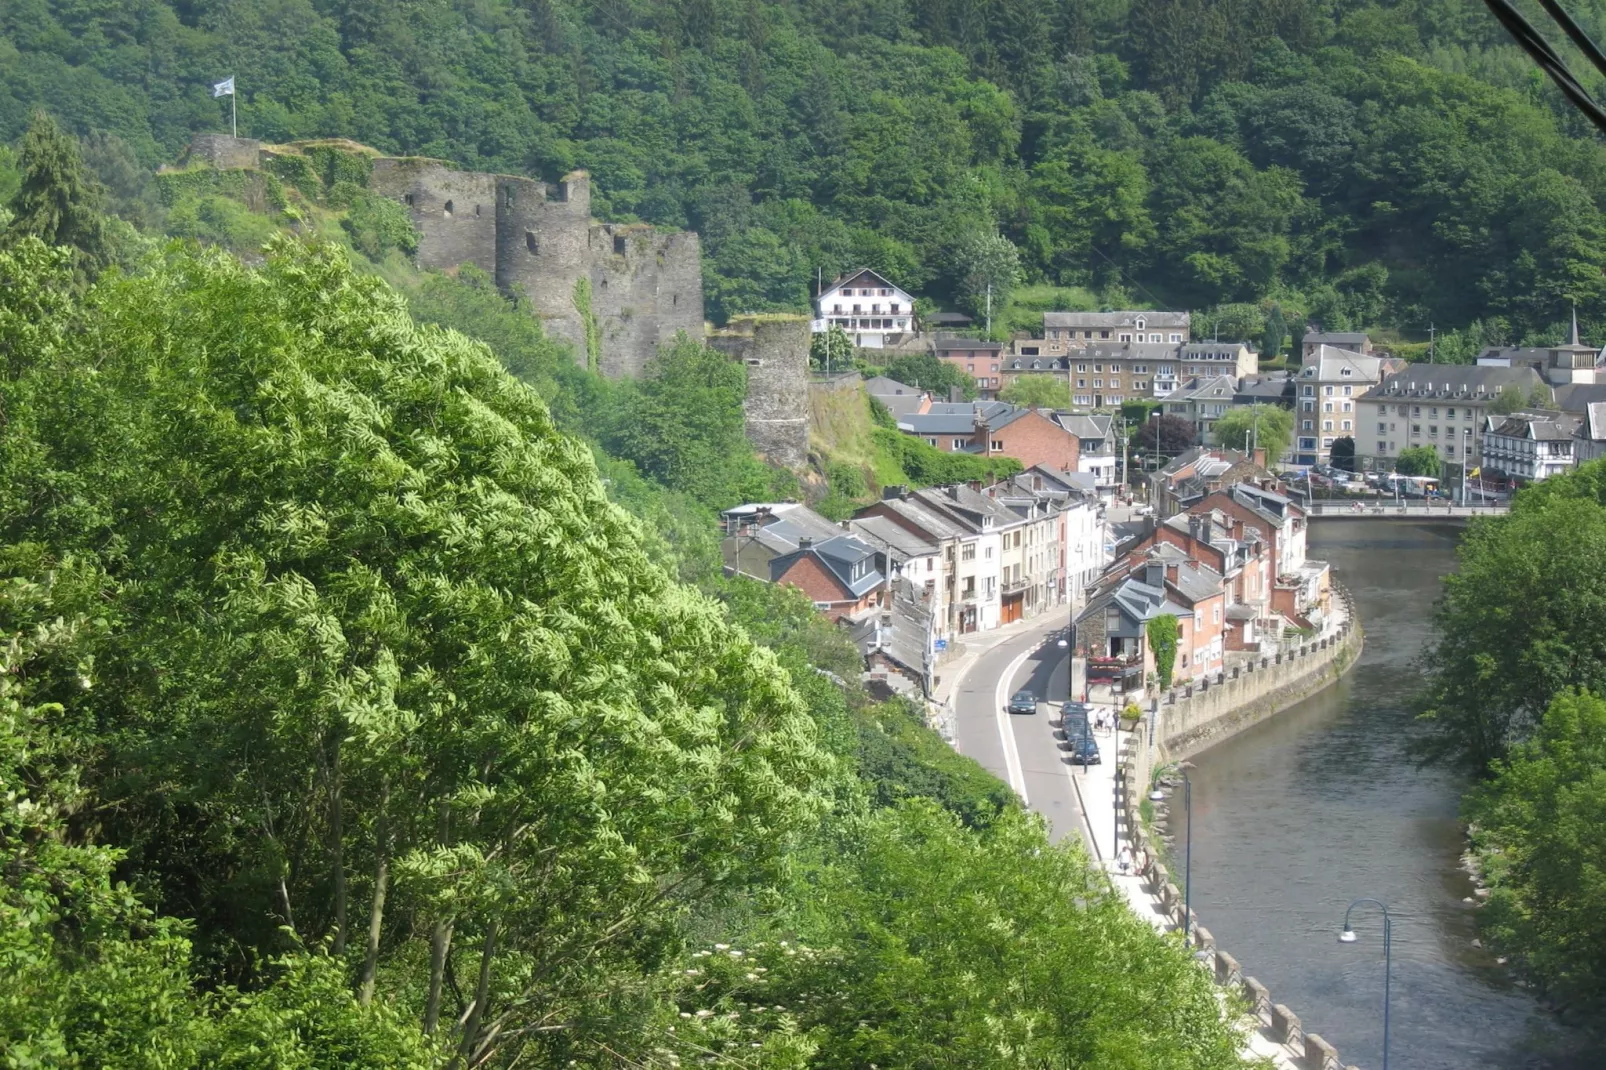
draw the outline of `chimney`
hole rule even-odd
[[[1188,527],[1190,540],[1195,543],[1209,545],[1208,534],[1208,521],[1203,517],[1191,513],[1188,518]]]
[[[1165,566],[1165,576],[1168,583],[1176,584],[1178,580],[1179,566],[1174,564],[1169,564]]]
[[[955,501],[960,501],[960,484],[951,484],[945,488],[950,498]]]
[[[949,401],[955,403],[964,402],[963,393],[961,387],[952,384],[949,389]]]
[[[908,485],[897,484],[889,485],[883,487],[882,496],[882,500],[901,500],[907,498],[909,490]]]
[[[1264,448],[1256,447],[1253,451],[1253,460],[1255,464],[1263,468],[1266,468],[1266,456]]]
[[[804,550],[811,549],[814,541],[811,536],[800,536],[798,540],[798,550]]]

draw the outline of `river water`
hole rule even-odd
[[[1408,711],[1418,679],[1411,666],[1428,636],[1441,576],[1453,569],[1458,527],[1390,521],[1325,520],[1311,526],[1309,556],[1327,560],[1353,594],[1367,636],[1362,661],[1335,686],[1193,759],[1193,908],[1218,942],[1314,1032],[1336,1045],[1345,1062],[1374,1070],[1382,1065],[1383,921],[1374,907],[1358,907],[1353,918],[1359,943],[1337,943],[1347,904],[1365,895],[1387,902],[1393,919],[1393,982],[1390,1065],[1398,1070],[1462,1070],[1466,1068],[1580,1070],[1606,1067],[1606,1057],[1554,1022],[1490,956],[1476,948],[1471,884],[1457,865],[1464,845],[1456,814],[1463,781],[1444,769],[1418,769],[1405,750],[1415,726]]]

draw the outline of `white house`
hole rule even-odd
[[[1539,481],[1567,471],[1575,465],[1575,436],[1583,419],[1579,415],[1549,410],[1533,410],[1508,415],[1485,415],[1481,461],[1484,468],[1502,470],[1505,474],[1530,482]]]
[[[823,333],[834,325],[847,332],[857,347],[876,349],[915,331],[915,317],[912,296],[870,269],[861,269],[838,277],[817,297],[817,316],[812,325],[814,333]]]

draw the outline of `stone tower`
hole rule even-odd
[[[756,450],[772,463],[790,468],[800,468],[807,462],[808,440],[810,330],[807,316],[773,315],[734,317],[726,329],[710,337],[708,344],[745,365],[747,376],[747,396],[744,404],[746,435]]]

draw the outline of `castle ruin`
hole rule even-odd
[[[700,341],[706,338],[699,239],[695,232],[662,231],[648,224],[608,224],[591,219],[589,175],[578,170],[551,184],[525,177],[466,171],[440,160],[421,157],[386,157],[349,141],[339,143],[370,158],[368,189],[405,205],[418,236],[416,263],[424,269],[451,270],[471,263],[491,277],[503,292],[522,298],[552,336],[571,342],[577,358],[610,378],[639,377],[661,347],[682,331]],[[764,316],[738,319],[709,342],[746,367],[749,392],[744,406],[749,440],[770,462],[795,468],[806,463],[808,431],[807,379],[810,341],[806,317]],[[221,170],[263,168],[272,157],[300,152],[298,145],[266,146],[254,139],[205,134],[193,137],[187,157]]]

